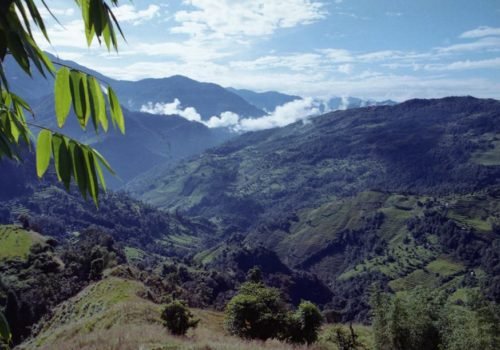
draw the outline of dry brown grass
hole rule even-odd
[[[137,296],[138,291],[144,290],[144,286],[138,282],[115,277],[109,277],[89,287],[56,309],[52,318],[45,324],[41,333],[35,338],[23,344],[18,349],[29,350],[33,349],[52,350],[211,350],[262,350],[271,349],[282,350],[286,349],[337,350],[333,345],[322,342],[309,346],[294,346],[274,340],[264,342],[250,341],[227,335],[223,328],[223,313],[206,310],[192,310],[195,316],[200,319],[199,327],[189,331],[186,337],[178,337],[170,335],[162,324],[160,318],[161,306]]]
[[[176,337],[168,334],[163,326],[157,325],[122,325],[106,330],[94,331],[85,335],[81,334],[69,339],[62,339],[38,348],[42,350],[144,350],[245,350],[275,349],[277,350],[294,349],[326,350],[330,348],[320,344],[311,346],[294,346],[274,340],[264,342],[256,341],[249,341],[219,333],[214,332],[202,325],[186,337]]]

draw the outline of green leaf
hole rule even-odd
[[[84,127],[86,127],[91,113],[90,102],[90,100],[88,88],[87,76],[86,74],[82,72],[81,75],[81,82],[82,86],[81,87],[82,89],[85,106],[84,123]]]
[[[93,152],[94,154],[105,167],[112,175],[115,175],[115,173],[113,169],[112,169],[110,165],[106,160],[98,151],[94,149]]]
[[[102,1],[98,0],[90,0],[90,4],[89,17],[93,26],[95,30],[96,35],[99,40],[100,35],[101,36],[103,28],[103,23],[105,20],[104,16],[103,11]]]
[[[72,139],[69,143],[69,148],[72,159],[73,170],[73,174],[80,191],[84,198],[87,198],[87,177],[85,165],[85,159],[80,145]]]
[[[36,163],[37,173],[38,177],[42,177],[46,171],[48,167],[50,161],[52,150],[52,143],[51,145],[52,133],[48,130],[44,129],[39,133],[38,138],[36,152]]]
[[[89,75],[88,82],[88,86],[92,111],[92,118],[95,125],[96,131],[99,122],[105,131],[109,130],[108,129],[108,118],[107,120],[105,101],[100,85],[97,80],[93,77]]]
[[[105,192],[106,192],[106,184],[104,176],[97,157],[94,154],[93,160],[94,158],[94,163],[97,174],[102,187]]]
[[[14,155],[11,149],[11,142],[5,137],[3,128],[0,128],[0,159],[2,155],[5,155],[10,158],[14,158]]]
[[[73,103],[73,108],[76,115],[82,128],[85,129],[86,121],[89,112],[87,103],[88,97],[86,90],[86,81],[84,81],[84,74],[76,70],[71,70],[70,74],[72,103]]]
[[[56,171],[59,181],[62,181],[68,191],[71,179],[72,164],[70,152],[69,152],[66,139],[61,134],[54,134],[52,140],[52,145]]]
[[[82,149],[85,161],[86,172],[87,170],[88,190],[91,197],[96,205],[98,205],[98,185],[93,154],[90,148],[86,147]]]
[[[57,72],[54,88],[55,109],[58,126],[61,128],[65,123],[71,107],[71,101],[72,101],[70,85],[70,72],[68,68],[64,67]]]
[[[7,320],[2,312],[0,312],[0,339],[1,339],[6,343],[10,343],[11,339],[11,337],[10,328],[8,323]]]
[[[123,113],[117,97],[115,93],[111,87],[108,87],[108,95],[110,106],[111,112],[111,116],[118,126],[123,135],[124,133],[125,135],[125,125]]]
[[[31,75],[30,66],[28,55],[25,50],[21,40],[18,34],[14,32],[10,31],[7,36],[8,46],[9,49],[16,61],[27,74]]]

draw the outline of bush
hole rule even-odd
[[[238,294],[230,300],[226,308],[225,328],[230,334],[239,336],[243,338],[265,340],[272,338],[283,340],[290,343],[311,344],[317,340],[323,318],[318,308],[312,302],[302,301],[294,313],[289,312],[281,298],[279,290],[266,287],[262,282],[246,282],[241,286]]]
[[[247,282],[240,287],[239,294],[232,298],[226,307],[225,328],[230,334],[239,336],[248,339],[256,339],[265,340],[271,338],[278,338],[282,332],[286,316],[286,308],[280,297],[280,292],[274,288],[268,288],[263,283]]]
[[[317,339],[320,328],[323,321],[323,318],[317,306],[308,301],[302,301],[295,313],[289,315],[285,335],[284,333],[285,340],[291,343],[308,344],[314,343]]]
[[[165,306],[163,311],[161,317],[164,322],[164,324],[172,334],[177,335],[185,335],[188,329],[197,327],[200,319],[194,320],[193,315],[184,303],[180,301],[174,301]]]

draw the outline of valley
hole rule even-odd
[[[498,4],[491,0],[479,3],[445,0],[437,4],[429,0],[404,5],[385,0],[371,3],[342,0],[145,1],[125,3],[119,0],[53,1],[16,0],[0,2],[0,350],[247,350],[500,350],[500,100]]]
[[[48,251],[56,265],[43,273],[55,274],[55,282],[64,284],[68,278],[77,278],[80,283],[48,303],[51,308],[80,290],[78,295],[56,307],[78,313],[73,316],[65,311],[55,311],[48,322],[44,309],[34,310],[32,323],[41,322],[35,336],[26,346],[46,344],[51,348],[65,348],[68,341],[84,348],[123,328],[134,329],[135,323],[122,327],[119,320],[143,320],[151,331],[150,345],[175,340],[156,335],[161,322],[150,317],[172,295],[187,301],[200,317],[223,318],[224,307],[253,267],[258,266],[267,285],[278,288],[290,303],[297,305],[302,299],[311,300],[337,321],[366,324],[370,322],[370,291],[377,283],[383,290],[400,295],[421,287],[443,292],[450,301],[464,303],[471,291],[481,290],[492,300],[498,300],[499,281],[497,275],[500,238],[500,190],[496,149],[498,101],[463,98],[409,101],[392,107],[371,107],[331,113],[282,128],[249,133],[234,137],[222,145],[179,161],[178,165],[146,172],[130,183],[127,192],[108,193],[100,200],[99,207],[79,197],[74,189],[67,193],[56,184],[55,173],[40,182],[31,171],[35,160],[28,150],[24,164],[5,162],[1,164],[3,183],[16,177],[16,191],[2,191],[1,218],[2,232],[4,271],[13,276],[38,270],[32,262],[35,246],[46,245],[45,240],[56,240]],[[90,278],[80,271],[92,271],[92,261],[80,262],[80,270],[67,270],[68,250],[83,243],[90,249],[98,234],[103,236],[106,249],[115,251],[103,266],[102,275]],[[34,306],[23,295],[32,283],[3,278],[9,289],[17,291],[18,309]],[[215,338],[204,333],[211,322],[199,328],[190,338],[194,343],[228,341],[220,327]],[[126,284],[127,296],[114,296],[99,289],[120,291],[122,287],[103,287],[108,283]],[[141,123],[147,123],[147,115],[138,114]],[[24,259],[24,265],[11,265],[17,259]],[[81,305],[81,293],[90,300]],[[127,346],[134,347],[134,340],[126,340]],[[51,294],[40,294],[43,301]],[[413,128],[403,128],[411,121]]]

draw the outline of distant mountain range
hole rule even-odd
[[[126,122],[126,135],[112,129],[107,133],[100,132],[97,136],[92,129],[88,133],[82,130],[75,116],[71,114],[62,130],[65,134],[91,145],[100,151],[110,163],[118,176],[107,176],[107,182],[110,187],[116,189],[122,187],[133,178],[158,166],[166,167],[174,165],[181,159],[200,153],[208,148],[220,144],[234,135],[225,130],[211,129],[200,123],[194,122],[175,115],[168,116],[156,115],[124,109],[124,114]],[[32,104],[38,123],[56,130],[57,127],[53,112],[53,95],[48,95]]]
[[[148,173],[157,168],[165,169],[174,165],[181,159],[194,155],[234,137],[235,134],[225,129],[210,129],[200,123],[192,122],[178,116],[162,117],[140,112],[146,104],[171,103],[177,99],[180,103],[180,108],[193,107],[204,121],[229,110],[242,118],[260,117],[284,104],[302,98],[277,92],[258,93],[248,90],[227,89],[215,84],[199,82],[182,76],[173,76],[168,78],[133,81],[115,80],[71,61],[66,61],[50,56],[55,62],[84,71],[95,76],[103,82],[111,85],[116,91],[125,109],[127,132],[125,136],[112,132],[98,136],[91,132],[87,133],[81,130],[75,118],[69,118],[64,130],[66,134],[91,144],[102,152],[109,160],[119,175],[119,178],[109,176],[108,180],[112,188],[119,188],[140,174]],[[11,60],[7,60],[5,69],[13,90],[28,100],[32,106],[39,123],[52,128],[56,128],[53,103],[53,77],[46,79],[35,70],[31,79]],[[318,105],[324,106],[324,111],[358,107],[372,103],[353,98],[343,99],[337,98]]]
[[[285,94],[274,91],[260,92],[260,93],[245,89],[235,89],[230,87],[226,89],[238,95],[250,103],[259,108],[267,112],[273,112],[277,107],[285,104],[302,98],[303,97],[298,96],[290,95]]]

